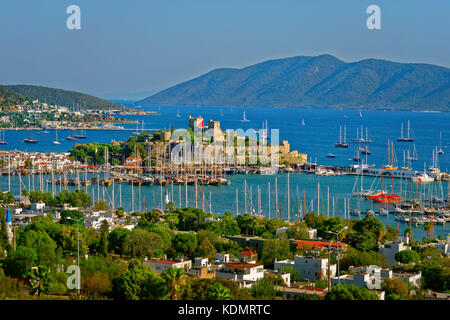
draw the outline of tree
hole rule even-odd
[[[134,229],[132,233],[126,236],[124,243],[124,253],[133,258],[140,257],[149,257],[153,256],[156,250],[162,248],[162,239],[158,234],[140,229]]]
[[[191,233],[179,233],[177,234],[176,234],[172,242],[173,248],[178,252],[188,255],[192,255],[197,247],[197,237],[195,234]]]
[[[2,207],[0,207],[0,243],[1,247],[5,248],[8,244],[8,239],[6,225],[6,217],[5,215]]]
[[[395,255],[395,260],[396,260],[402,263],[409,264],[407,263],[418,262],[420,259],[420,254],[413,250],[402,250]]]
[[[210,240],[207,238],[200,242],[200,244],[197,249],[197,254],[202,257],[206,257],[211,259],[215,257],[216,251]]]
[[[117,228],[115,229],[109,233],[108,238],[108,250],[113,253],[121,255],[124,253],[123,249],[126,236],[127,236],[132,233],[129,229],[123,228]]]
[[[107,221],[105,220],[103,220],[101,224],[100,230],[101,236],[100,235],[99,251],[103,256],[107,256],[108,252],[108,241],[109,229],[109,225]]]
[[[96,200],[95,207],[99,210],[104,211],[108,209],[108,207],[107,203],[103,200],[98,200],[97,202]]]
[[[431,230],[432,229],[431,227],[431,223],[429,222],[425,222],[423,226],[424,227],[424,231],[425,231],[427,235],[427,239],[429,239]]]
[[[41,293],[48,294],[50,290],[50,285],[49,287],[50,281],[49,272],[48,268],[44,267],[37,267],[39,268],[32,269],[28,276],[30,287],[31,287],[30,294],[36,294],[40,297]]]
[[[257,281],[251,288],[251,295],[256,298],[271,299],[277,295],[277,291],[273,283],[264,278]]]
[[[392,278],[394,279],[385,279],[382,286],[382,290],[384,290],[386,295],[386,300],[392,300],[396,299],[397,296],[403,299],[408,297],[409,292],[408,288],[408,284],[404,281],[398,279]]]
[[[209,287],[210,294],[209,295],[209,299],[214,300],[230,300],[231,298],[231,290],[223,286],[220,282],[217,282],[215,283]]]
[[[144,269],[135,268],[124,273],[112,281],[113,284],[112,295],[116,300],[160,300],[165,298],[168,293],[166,284],[163,278],[152,272]]]
[[[41,266],[51,266],[57,262],[57,257],[56,253],[57,245],[53,239],[45,232],[41,231],[29,230],[19,234],[18,244],[29,248],[33,248],[36,253],[36,263]]]
[[[118,207],[115,212],[115,214],[119,217],[123,217],[125,215],[125,211],[123,207]]]
[[[345,284],[333,286],[329,293],[325,296],[325,300],[379,300],[378,296],[367,289],[368,288],[357,287],[353,285]]]
[[[59,223],[61,224],[68,225],[76,226],[77,222],[77,220],[79,220],[78,222],[79,226],[83,226],[84,224],[84,217],[83,212],[76,210],[66,210],[62,212],[61,213],[61,218]]]
[[[359,251],[349,246],[345,251],[344,255],[340,261],[340,265],[343,270],[347,270],[351,266],[362,266],[371,265],[386,266],[386,260],[384,256],[377,252],[373,251]]]
[[[12,277],[19,278],[26,278],[27,274],[31,271],[31,267],[35,266],[37,259],[37,255],[35,249],[22,246],[18,246],[15,252],[9,252],[5,260],[4,264],[5,274]]]
[[[387,230],[384,236],[385,240],[389,241],[393,241],[399,237],[399,231],[395,228],[390,225],[387,225],[386,230]]]
[[[163,274],[162,275],[163,278],[166,282],[168,288],[170,299],[175,300],[179,299],[178,298],[178,294],[182,289],[182,288],[185,284],[184,274],[184,270],[180,268],[170,268],[166,270],[165,270]]]
[[[289,240],[271,239],[267,239],[269,240],[264,241],[263,247],[262,247],[260,260],[261,260],[265,267],[269,268],[273,268],[275,258],[282,260],[287,259],[291,257],[290,244]]]
[[[146,220],[151,223],[156,223],[160,221],[161,217],[161,213],[157,210],[152,210],[143,214],[142,218]]]

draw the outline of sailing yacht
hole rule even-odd
[[[440,147],[438,151],[437,152],[438,155],[443,155],[444,153],[443,149],[442,148],[442,132],[440,132]]]
[[[56,138],[52,143],[55,145],[60,145],[61,144],[58,140],[57,130],[55,130]]]
[[[84,133],[83,135],[83,131],[81,128],[80,133],[81,134],[77,134],[77,132],[74,136],[75,138],[80,139],[87,139],[87,137]]]
[[[4,130],[2,130],[2,139],[0,141],[0,145],[6,145],[7,144],[7,140],[6,142],[4,135]]]
[[[411,137],[410,136],[410,122],[408,119],[407,133],[407,137],[404,137],[403,132],[403,122],[401,125],[401,137],[397,138],[397,141],[406,142],[411,142],[415,140]]]
[[[239,121],[244,122],[248,122],[251,120],[246,119],[246,115],[244,110],[243,115],[243,119]]]
[[[301,125],[304,126],[306,125],[304,119],[302,119]]]
[[[133,133],[137,135],[139,135],[140,134],[139,129],[138,125],[139,127],[139,121],[137,121],[136,124],[136,131],[134,132]]]
[[[178,109],[176,116],[178,118],[182,117],[181,116],[179,111]]]
[[[359,148],[355,148],[355,154],[354,154],[352,159],[354,160],[352,161],[359,162],[361,159],[359,155]]]
[[[346,126],[344,126],[344,138],[342,142],[342,126],[340,126],[340,133],[339,142],[335,143],[335,147],[338,148],[348,148],[348,144],[346,142]]]

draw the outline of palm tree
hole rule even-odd
[[[178,293],[184,285],[185,283],[184,274],[184,270],[180,268],[169,268],[162,275],[168,287],[170,295],[171,300],[177,300],[178,296]]]
[[[424,230],[427,234],[427,239],[429,238],[429,234],[431,231],[431,223],[429,222],[425,222],[424,225]]]
[[[49,291],[49,270],[45,267],[40,266],[42,267],[37,267],[32,269],[28,276],[29,284],[31,288],[30,293],[32,294],[36,294],[39,296],[43,293],[48,293]]]
[[[231,292],[229,288],[224,287],[221,283],[217,282],[212,285],[211,285],[209,289],[210,293],[209,297],[213,300],[230,300],[231,298]]]

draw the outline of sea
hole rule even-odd
[[[394,143],[394,153],[399,167],[408,164],[415,170],[427,168],[434,162],[443,171],[449,172],[450,166],[450,113],[370,110],[350,110],[298,108],[186,106],[156,106],[138,107],[151,112],[145,115],[127,115],[121,117],[139,121],[138,128],[149,130],[177,128],[187,128],[189,116],[202,116],[205,123],[210,120],[219,120],[222,129],[279,129],[279,140],[288,140],[291,149],[307,154],[308,161],[325,165],[349,166],[356,164],[352,159],[357,149],[365,146],[350,142],[363,127],[364,138],[368,127],[370,155],[360,157],[368,164],[378,167],[388,162],[388,140]],[[327,177],[301,173],[289,173],[290,191],[287,190],[287,173],[279,173],[275,175],[228,175],[231,185],[198,187],[197,206],[218,215],[230,211],[234,216],[245,211],[280,218],[280,208],[275,208],[275,196],[281,204],[281,219],[297,221],[297,202],[300,219],[304,207],[308,210],[320,211],[326,215],[344,217],[344,203],[349,204],[350,210],[357,208],[362,211],[370,209],[377,211],[380,206],[371,201],[351,196],[357,177],[348,175]],[[133,131],[86,130],[87,140],[69,141],[65,137],[74,133],[70,130],[58,131],[60,145],[52,145],[55,135],[54,129],[45,134],[42,130],[4,130],[4,138],[9,144],[1,146],[3,150],[13,150],[47,152],[68,152],[76,143],[123,141],[134,135]],[[178,206],[186,207],[186,187],[174,185],[163,188],[156,186],[135,187],[131,193],[131,185],[124,184],[120,187],[116,184],[113,198],[112,189],[94,185],[87,187],[87,191],[96,199],[105,197],[110,203],[114,197],[115,208],[122,204],[127,210],[147,210],[154,207],[163,208],[166,195]],[[435,182],[418,186],[415,190],[425,198],[432,194],[443,197],[447,194],[447,182]],[[399,193],[410,187],[409,182],[395,178],[392,186],[390,181],[386,182],[388,191]],[[392,213],[388,216],[376,216],[385,224],[389,224],[403,232],[410,225],[396,221]],[[434,236],[447,236],[450,231],[450,223],[434,226]],[[346,141],[349,145],[349,149],[335,148],[334,143],[339,142],[340,127],[344,136],[344,126],[346,133]],[[379,179],[364,176],[363,189],[379,186]],[[400,142],[395,139],[401,136],[401,126],[403,122],[403,136],[407,135],[408,120],[413,142]],[[195,207],[194,188],[188,185],[187,190],[188,206]],[[426,236],[422,226],[413,226],[413,238],[420,239]],[[22,187],[39,188],[39,178],[22,181]],[[405,155],[413,154],[414,145],[419,160],[404,164]],[[11,188],[15,196],[19,195],[18,177],[12,177]],[[0,189],[8,190],[8,177],[3,175],[0,179]],[[39,140],[38,144],[24,144],[25,137]],[[444,150],[444,155],[432,155],[435,148]],[[123,124],[125,128],[136,129],[136,124]],[[336,158],[326,158],[328,153],[336,154]],[[244,112],[248,121],[242,121]],[[358,215],[349,217],[358,220]],[[288,212],[288,192],[290,200]]]

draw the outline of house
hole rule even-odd
[[[239,257],[242,261],[246,262],[257,261],[258,257],[256,250],[254,250],[250,248],[246,248],[246,249],[242,251],[239,253]]]
[[[213,279],[216,277],[216,273],[217,272],[208,270],[208,268],[204,266],[194,266],[186,273],[189,275],[202,279]]]
[[[194,266],[205,267],[209,267],[208,258],[195,258],[194,261]]]
[[[264,278],[264,266],[260,264],[252,263],[227,263],[224,267],[216,272],[216,277],[221,278],[227,279],[233,281],[238,282],[241,287],[251,287],[256,281]]]
[[[228,253],[216,253],[215,256],[214,261],[215,259],[215,264],[219,266],[230,262],[230,257]]]
[[[422,273],[420,270],[419,273],[392,273],[392,278],[395,278],[406,282],[410,285],[414,286],[415,287],[419,287],[422,275]]]
[[[320,299],[324,299],[328,290],[327,289],[312,287],[313,286],[297,287],[293,287],[275,286],[275,289],[283,293],[286,298],[294,298],[294,299],[298,296],[308,296],[315,295],[319,297]]]
[[[405,250],[409,250],[412,248],[408,246],[407,246],[405,242],[401,240],[398,239],[394,241],[389,241],[379,246],[379,252],[386,258],[387,264],[388,267],[392,267],[398,263],[395,259],[395,255],[399,252]]]
[[[278,261],[276,258],[274,264],[274,269],[281,271],[285,268],[291,268],[295,270],[299,271],[300,275],[303,279],[307,279],[311,281],[316,281],[320,279],[326,279],[328,274],[328,259],[326,258],[307,256],[302,256],[296,255],[293,260],[286,260]],[[330,277],[334,276],[336,272],[336,265],[330,265]]]
[[[332,285],[343,284],[352,284],[359,287],[363,287],[372,290],[378,290],[382,288],[383,282],[387,279],[398,279],[404,281],[413,286],[419,287],[420,283],[421,276],[421,272],[416,274],[412,273],[395,273],[389,269],[384,269],[378,266],[374,265],[369,266],[353,267],[349,268],[354,274],[347,274],[332,278]]]
[[[31,208],[32,212],[43,212],[45,208],[45,203],[41,202],[37,202],[39,203],[33,203],[31,204]]]
[[[172,268],[181,268],[186,270],[186,271],[191,269],[192,267],[192,261],[190,260],[179,259],[175,260],[159,259],[156,258],[148,260],[149,259],[144,259],[144,263],[148,264],[155,272],[162,273],[166,270]]]

